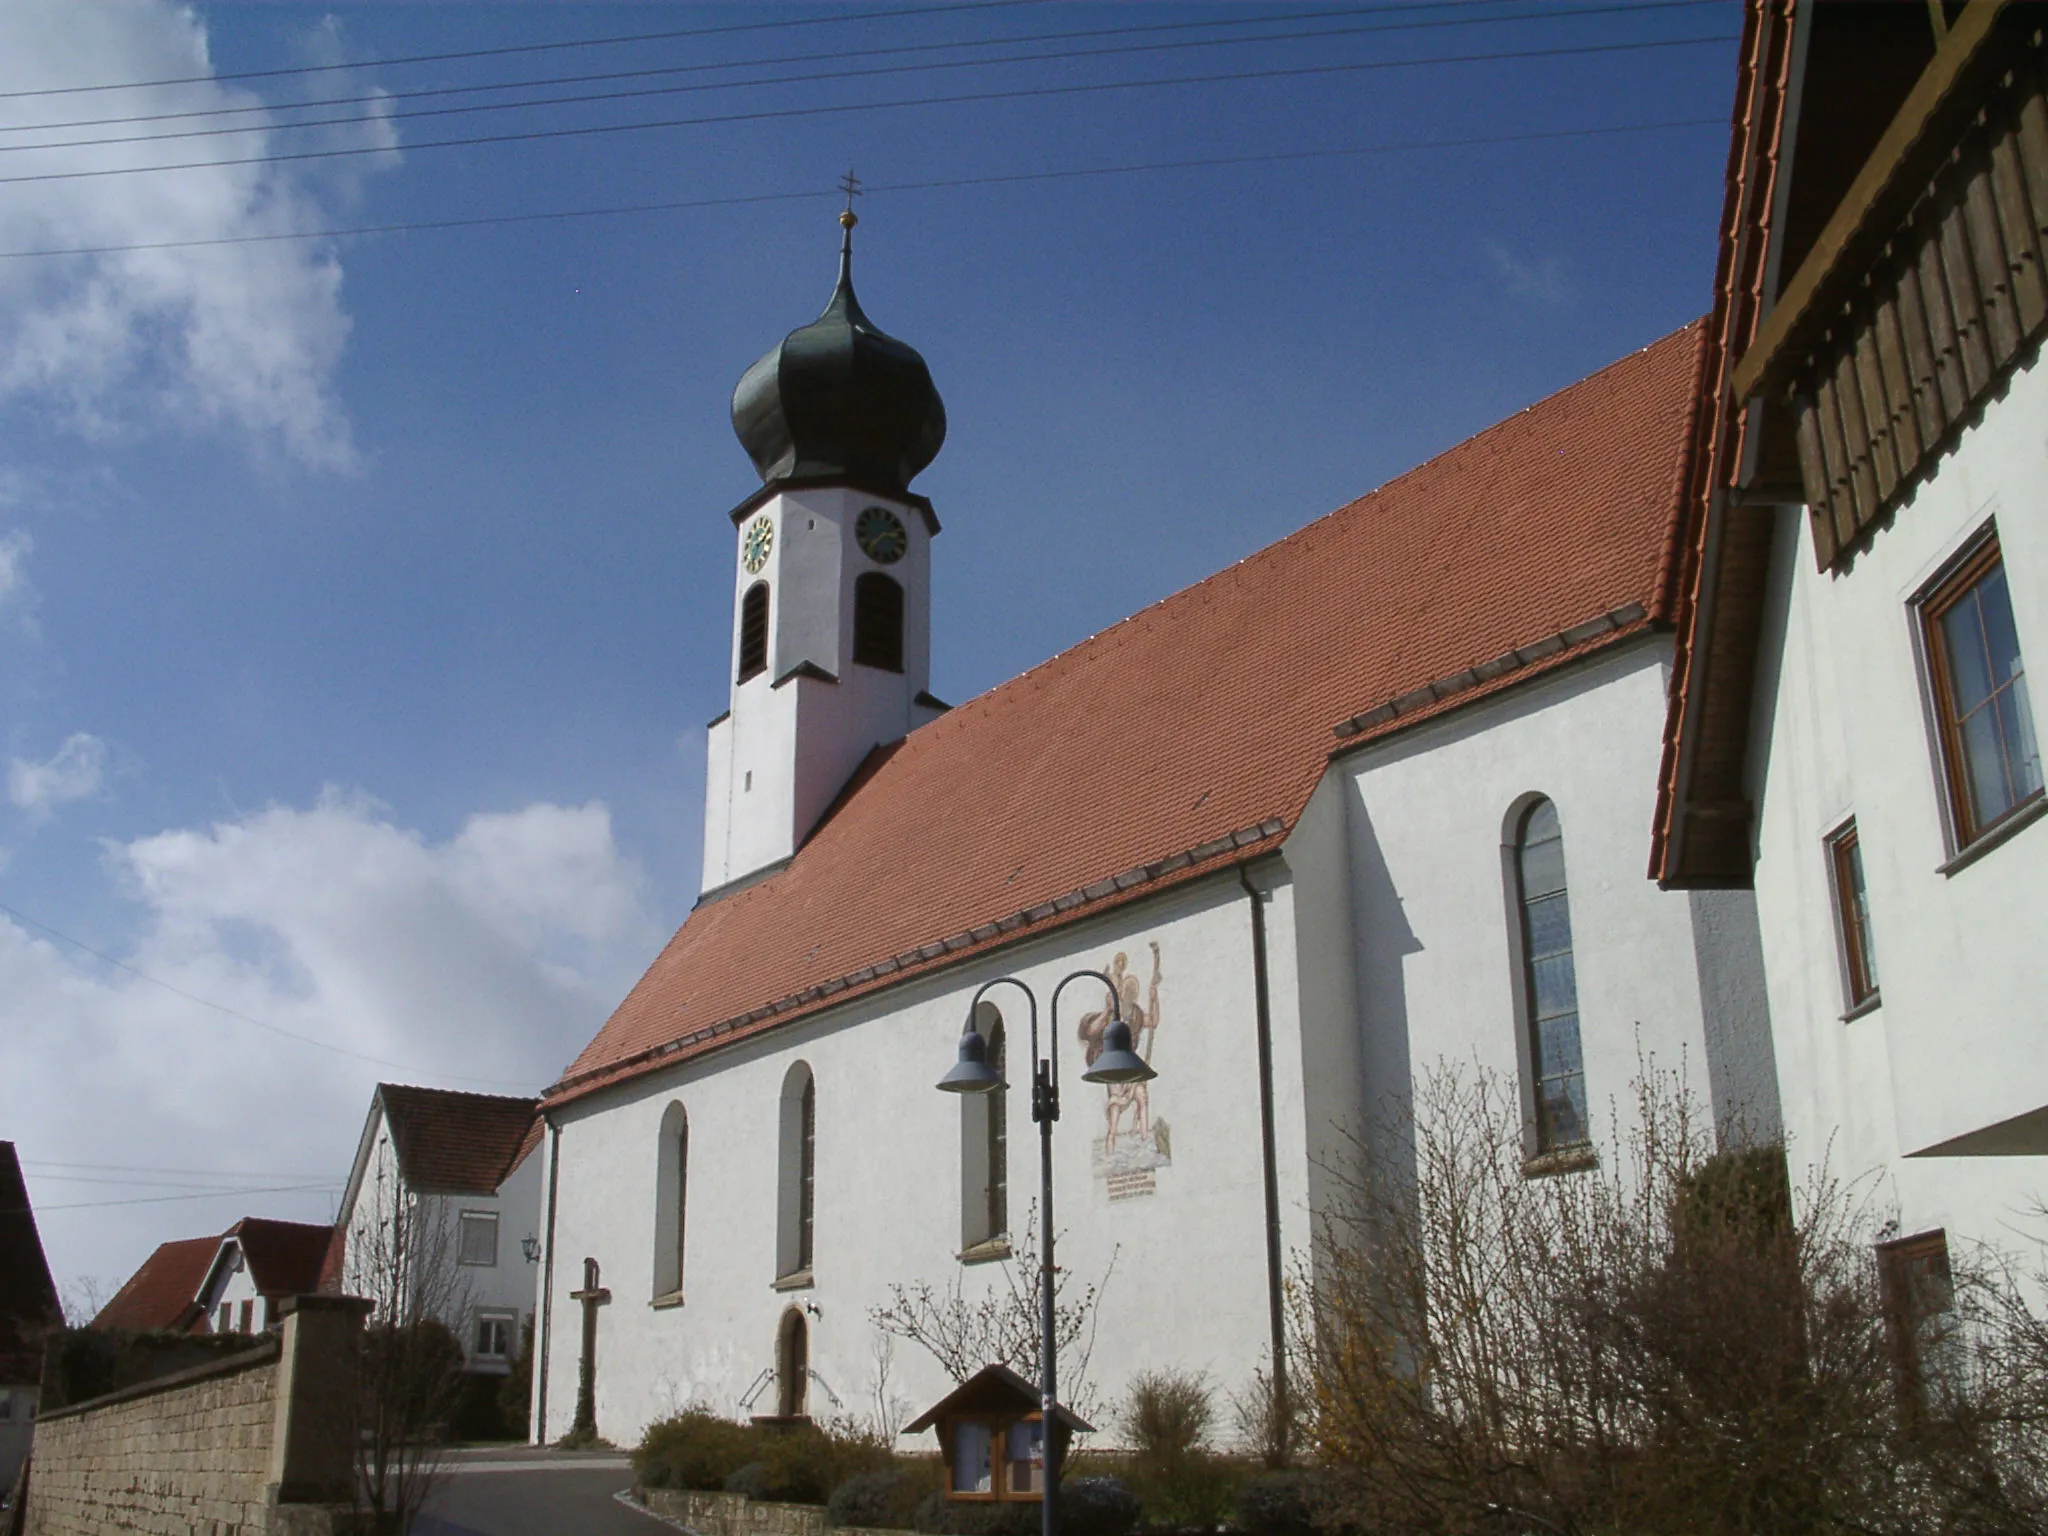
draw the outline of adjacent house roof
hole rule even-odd
[[[0,1140],[0,1385],[41,1381],[45,1332],[62,1324],[62,1310],[42,1246],[14,1144]]]
[[[548,1097],[557,1104],[900,979],[1272,850],[1292,827],[1331,757],[1664,622],[1671,603],[1671,558],[1692,433],[1702,330],[1696,323],[1530,407],[1308,527],[954,710],[871,757],[797,855],[775,875],[699,906]]]
[[[311,1293],[319,1290],[323,1266],[334,1234],[333,1226],[244,1217],[223,1236],[238,1242],[255,1289],[264,1296],[284,1296]]]
[[[197,1297],[220,1245],[218,1234],[162,1243],[90,1322],[93,1329],[186,1330],[197,1316]]]
[[[408,1187],[421,1192],[493,1194],[537,1141],[537,1100],[381,1083],[377,1090],[390,1131],[401,1174]]]

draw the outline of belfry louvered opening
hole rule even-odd
[[[766,670],[767,662],[769,619],[769,589],[766,582],[756,582],[745,592],[741,609],[738,654],[737,681],[743,683]]]
[[[860,576],[855,583],[853,659],[856,664],[899,673],[904,670],[904,590],[893,578],[871,571]]]

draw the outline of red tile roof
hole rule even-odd
[[[162,1243],[88,1325],[95,1329],[186,1330],[196,1318],[196,1298],[220,1245],[220,1234]]]
[[[37,1229],[28,1193],[13,1142],[0,1141],[0,1386],[41,1381],[45,1332],[62,1324],[62,1311]]]
[[[1215,576],[1162,601],[876,752],[796,857],[777,874],[698,907],[549,1095],[556,1104],[993,945],[1270,850],[1294,824],[1333,751],[1369,741],[1662,621],[1693,414],[1701,329],[1696,323],[1548,398]],[[1528,664],[1433,694],[1422,689],[1520,649]],[[1560,632],[1633,604],[1641,610],[1565,647],[1548,645]]]
[[[254,1287],[261,1295],[278,1297],[310,1293],[319,1290],[322,1268],[336,1230],[331,1226],[291,1222],[260,1218],[244,1218],[225,1234],[238,1239]]]
[[[381,1083],[378,1089],[404,1181],[414,1190],[447,1193],[493,1194],[523,1158],[536,1123],[538,1100]]]

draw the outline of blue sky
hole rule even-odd
[[[1011,4],[857,20],[899,6],[228,5],[23,0],[0,11],[0,92],[349,65],[125,92],[0,96],[0,146],[257,122],[253,135],[0,152],[0,252],[134,245],[788,194],[690,209],[461,228],[0,260],[0,771],[0,1134],[19,1143],[58,1274],[117,1281],[160,1239],[217,1230],[242,1213],[326,1219],[338,1181],[377,1078],[537,1090],[576,1052],[696,895],[704,722],[724,707],[732,506],[756,484],[725,416],[731,387],[752,359],[823,306],[833,275],[837,177],[863,178],[855,274],[868,313],[924,352],[949,409],[949,443],[918,485],[937,505],[933,689],[957,702],[1218,568],[1707,309],[1734,62],[1735,4]],[[826,59],[463,97],[404,95],[429,89],[824,54]],[[446,117],[404,116],[429,107],[686,83],[732,88]],[[429,140],[739,113],[751,120],[444,149]],[[238,118],[24,132],[24,124],[264,106]],[[686,30],[703,35],[425,63],[412,56]],[[356,120],[293,132],[286,102],[371,97],[309,114]],[[3,178],[174,161],[196,168],[10,183]],[[995,66],[849,75],[1021,53],[1064,56]],[[902,107],[916,97],[1052,90],[1062,93]],[[317,149],[352,153],[241,166],[220,162]],[[1227,160],[1114,175],[1057,173]]]

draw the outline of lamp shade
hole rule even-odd
[[[960,1038],[956,1063],[935,1086],[944,1091],[958,1093],[986,1093],[1002,1087],[1002,1076],[988,1064],[986,1040],[975,1027],[971,1017]]]
[[[1101,1051],[1094,1063],[1083,1075],[1084,1082],[1110,1084],[1145,1082],[1158,1075],[1134,1050],[1129,1026],[1120,1019],[1112,1021],[1104,1031]]]

